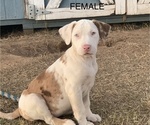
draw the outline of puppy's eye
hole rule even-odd
[[[91,35],[95,35],[97,33],[95,32],[91,32]]]
[[[79,37],[79,34],[76,34],[73,36],[78,37]]]

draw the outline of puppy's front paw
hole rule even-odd
[[[81,123],[78,125],[95,125],[91,122],[87,121],[85,124]]]
[[[89,121],[96,122],[100,122],[102,120],[100,116],[97,114],[91,114],[87,116],[87,120]]]
[[[71,120],[65,120],[67,121],[63,124],[61,125],[75,125],[75,123]]]
[[[94,125],[92,122],[88,121],[85,119],[84,120],[80,120],[78,123],[80,124],[78,125]]]
[[[86,125],[95,125],[93,123],[88,121]]]

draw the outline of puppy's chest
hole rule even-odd
[[[85,77],[81,83],[81,88],[83,96],[84,96],[88,93],[86,92],[89,92],[89,89],[90,91],[94,84],[95,75],[89,75],[85,76]]]
[[[82,77],[81,83],[80,83],[83,96],[84,96],[90,91],[94,84],[95,78],[95,77],[97,70],[96,69],[92,67],[91,68],[89,67],[85,67],[88,69],[83,69],[83,71],[81,71]]]
[[[97,72],[98,66],[97,68],[97,63],[93,61],[89,62],[85,62],[81,65],[78,67],[76,68],[80,70],[79,72],[79,76],[80,74],[83,78],[87,79],[91,79],[89,78],[95,77],[95,76]]]

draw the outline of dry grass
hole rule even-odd
[[[95,85],[92,90],[91,95],[91,105],[93,112],[100,114],[102,118],[102,122],[94,124],[96,125],[150,125],[150,123],[148,124],[148,119],[150,121],[150,54],[150,32],[149,27],[145,28],[136,29],[128,30],[116,30],[111,33],[106,41],[110,47],[105,46],[103,45],[98,47],[97,60],[99,66],[99,70],[96,79]],[[61,40],[56,29],[51,31],[42,31],[29,35],[10,35],[9,37],[1,39],[0,43],[1,51],[1,67],[0,72],[1,74],[0,79],[1,77],[0,89],[5,91],[10,92],[19,96],[22,90],[27,87],[28,83],[37,75],[43,70],[47,68],[51,64],[64,52],[59,52],[59,44]],[[43,121],[29,122],[21,118],[11,121],[0,119],[0,125],[45,125]],[[17,103],[5,98],[0,97],[0,110],[2,111],[9,112],[13,110],[17,107]],[[72,117],[71,115],[66,117]]]

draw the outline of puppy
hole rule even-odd
[[[111,27],[107,24],[99,21],[93,20],[88,20],[84,19],[79,21],[74,21],[70,23],[59,29],[59,33],[67,45],[72,44],[72,46],[58,59],[49,67],[42,73],[38,76],[29,84],[28,88],[23,91],[19,100],[18,109],[11,113],[4,113],[0,112],[0,117],[7,119],[14,119],[20,116],[30,121],[39,120],[44,120],[47,124],[52,125],[75,125],[74,121],[67,119],[60,119],[57,117],[67,114],[73,113],[73,114],[79,125],[95,125],[91,122],[101,122],[101,117],[97,114],[93,114],[90,108],[90,101],[89,97],[90,91],[94,84],[95,78],[98,68],[96,61],[96,57],[97,47],[100,40],[107,36],[109,32]]]

